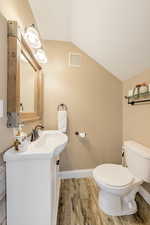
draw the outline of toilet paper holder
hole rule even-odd
[[[57,111],[62,111],[63,110],[67,111],[67,106],[63,103],[59,104],[57,107]]]
[[[83,132],[76,131],[75,134],[77,136],[82,137],[80,138],[85,138],[87,135],[87,133]]]

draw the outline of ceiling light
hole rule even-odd
[[[28,44],[33,48],[38,49],[36,48],[41,48],[41,42],[40,40],[38,31],[35,29],[34,25],[32,25],[27,28],[26,29],[24,35],[24,37]]]
[[[47,58],[44,50],[42,49],[38,49],[35,54],[35,58],[39,61],[38,62],[43,64],[47,63]]]

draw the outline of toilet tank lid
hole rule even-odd
[[[135,153],[140,155],[141,157],[145,158],[150,159],[150,148],[147,147],[134,141],[125,141],[124,144],[125,151],[126,149],[130,149],[130,150],[135,152]]]

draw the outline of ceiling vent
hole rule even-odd
[[[70,52],[69,55],[69,67],[80,67],[81,65],[81,54],[77,53],[74,53]]]

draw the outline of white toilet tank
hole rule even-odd
[[[126,161],[128,168],[131,173],[138,178],[139,178],[146,182],[150,183],[150,148],[148,148],[136,142],[132,141],[126,141],[124,144],[125,153]]]

